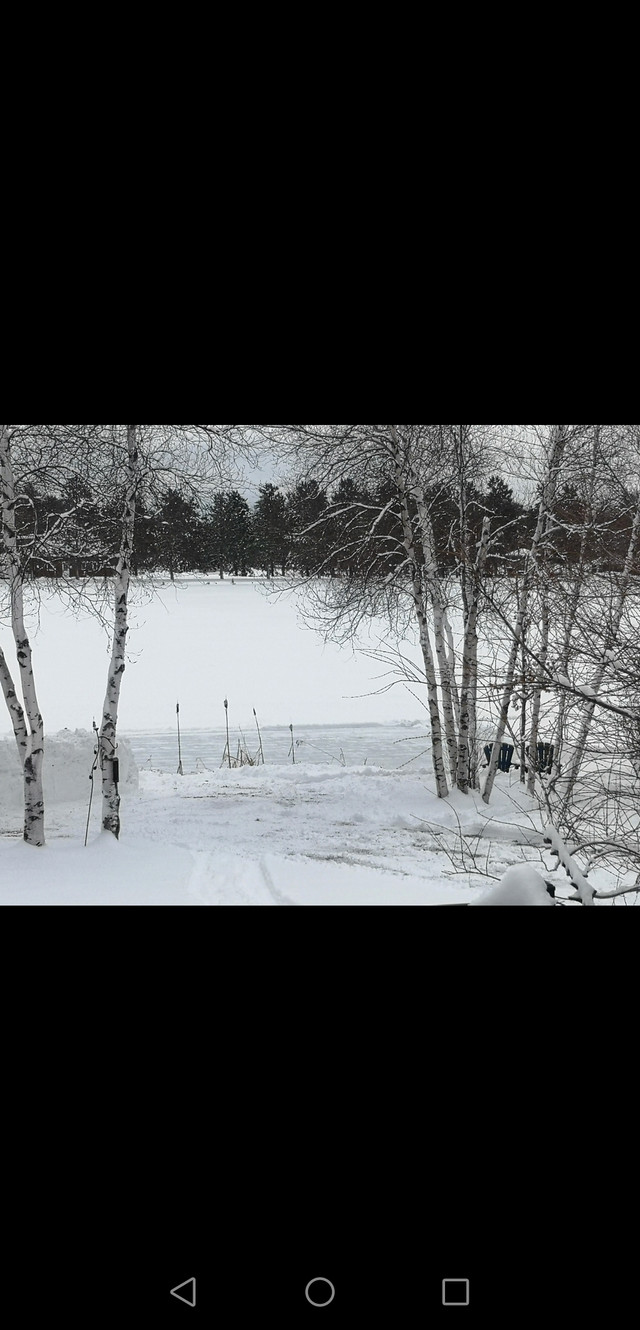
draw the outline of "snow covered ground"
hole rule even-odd
[[[324,645],[319,635],[301,626],[296,600],[266,582],[185,578],[156,583],[156,595],[150,599],[146,587],[134,588],[128,648],[129,661],[122,689],[120,724],[123,732],[171,729],[179,699],[184,729],[211,730],[224,724],[223,698],[228,697],[233,725],[252,733],[254,707],[263,726],[359,724],[424,719],[424,707],[404,687],[372,697],[384,684],[385,666],[333,644]],[[92,718],[100,716],[105,691],[109,640],[98,620],[86,613],[74,620],[55,595],[43,594],[40,604],[31,606],[30,624],[39,699],[48,732],[75,728],[91,729]],[[382,623],[358,639],[356,646],[373,648],[383,629]],[[12,662],[11,633],[0,624],[0,633],[7,658]],[[8,712],[0,707],[0,736],[12,733]],[[405,650],[419,663],[420,655],[414,643],[404,643]]]
[[[522,842],[542,843],[534,819],[523,836],[522,813],[506,791],[499,797],[487,827],[487,812],[477,795],[469,802],[455,795],[445,806],[431,790],[427,772],[393,771],[371,766],[343,769],[337,764],[257,767],[180,776],[142,770],[139,791],[128,787],[123,803],[123,835],[120,843],[100,833],[99,798],[94,803],[87,849],[83,844],[88,802],[88,779],[83,799],[49,804],[48,846],[38,852],[21,843],[21,810],[5,811],[0,820],[0,901],[5,904],[232,905],[427,905],[468,903],[486,890],[488,882],[465,871],[459,860],[459,822],[478,838],[478,854],[491,857],[490,872],[498,879],[508,866],[528,855],[539,861],[538,850],[523,848]]]
[[[129,761],[122,805],[122,841],[100,833],[100,792],[97,788],[85,847],[92,753],[91,720],[100,713],[106,677],[107,641],[98,621],[86,615],[74,621],[53,596],[43,599],[33,637],[34,664],[47,733],[67,731],[49,746],[47,847],[37,852],[21,841],[20,774],[11,739],[0,745],[0,903],[7,905],[431,905],[475,902],[513,866],[525,862],[543,872],[539,813],[513,776],[499,775],[495,801],[488,810],[476,794],[467,799],[455,793],[444,803],[435,797],[422,702],[403,686],[380,693],[382,666],[358,653],[329,646],[299,623],[293,600],[267,598],[259,585],[190,579],[164,586],[155,601],[139,593],[122,696],[121,733],[129,735],[134,763]],[[224,697],[230,700],[233,752],[241,727],[251,754],[258,748],[253,706],[261,719],[267,765],[222,770]],[[178,697],[184,726],[184,777],[177,776],[177,743],[172,727]],[[0,710],[0,738],[11,735],[7,712]],[[294,723],[296,765],[292,764],[290,723]],[[358,645],[372,647],[375,629]],[[418,660],[415,643],[402,648]]]

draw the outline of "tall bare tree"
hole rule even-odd
[[[126,425],[125,472],[126,476],[119,557],[114,582],[114,623],[111,655],[99,737],[100,758],[102,775],[102,827],[119,839],[120,831],[120,803],[117,743],[118,710],[123,676],[126,668],[126,641],[129,628],[129,594],[135,534],[136,503],[140,480],[140,472],[137,425]],[[114,431],[114,446],[118,446],[116,429]]]
[[[517,662],[530,595],[538,567],[538,561],[545,536],[548,531],[550,518],[554,513],[561,469],[567,445],[568,431],[566,425],[551,426],[541,481],[537,523],[525,562],[508,660],[499,716],[483,793],[483,801],[488,804],[492,796],[499,760],[501,747],[507,727],[511,701],[513,696]]]
[[[44,724],[37,697],[30,639],[25,623],[24,590],[24,571],[19,552],[16,529],[16,492],[12,453],[12,439],[9,425],[1,425],[0,430],[0,508],[2,528],[2,545],[7,576],[10,606],[11,625],[14,639],[24,705],[24,710],[19,704],[13,682],[4,654],[0,651],[0,680],[11,717],[23,772],[25,813],[24,838],[29,845],[41,848],[45,843],[43,778],[44,744]]]
[[[488,457],[490,436],[483,427],[439,425],[298,425],[271,427],[286,456],[324,487],[333,487],[339,497],[315,523],[339,533],[339,544],[323,551],[314,568],[312,588],[315,611],[327,632],[335,634],[345,622],[352,631],[365,615],[383,614],[396,623],[403,604],[410,608],[422,654],[431,731],[432,756],[438,795],[447,797],[450,782],[466,792],[470,786],[475,746],[477,678],[477,627],[480,608],[479,585],[488,549],[489,531],[486,526],[476,548],[471,517],[473,488],[470,476],[480,479]],[[439,546],[434,520],[453,495],[457,515],[450,538],[458,552],[455,573],[446,564],[446,550]],[[451,610],[463,613],[464,627],[461,656],[456,655]],[[336,576],[336,566],[346,569],[341,577]],[[460,695],[464,681],[464,713]]]
[[[130,591],[137,532],[136,516],[141,492],[150,497],[169,485],[179,482],[185,492],[202,495],[208,488],[233,474],[235,460],[242,455],[252,456],[249,427],[221,425],[115,425],[100,428],[103,457],[111,460],[102,467],[109,489],[120,495],[121,509],[119,551],[113,586],[112,646],[99,735],[99,748],[102,776],[102,829],[119,838],[121,830],[117,731],[122,682],[126,667],[126,649],[129,630]]]

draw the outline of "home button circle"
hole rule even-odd
[[[319,1307],[324,1307],[330,1305],[333,1301],[335,1297],[335,1287],[329,1280],[322,1278],[316,1278],[307,1285],[305,1292],[307,1300],[312,1306]]]

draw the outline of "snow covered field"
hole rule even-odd
[[[249,583],[187,581],[164,587],[156,601],[139,596],[122,694],[121,733],[128,734],[140,773],[132,769],[123,792],[121,842],[100,833],[100,791],[96,787],[87,849],[84,844],[90,788],[92,736],[67,734],[50,751],[61,755],[47,805],[47,847],[39,852],[21,843],[20,768],[11,773],[10,745],[0,745],[0,903],[8,905],[459,905],[477,899],[493,882],[477,875],[459,830],[474,838],[476,857],[497,883],[509,866],[528,860],[541,869],[539,814],[515,779],[501,775],[491,810],[475,795],[468,799],[454,793],[446,803],[436,799],[421,704],[402,686],[376,696],[383,666],[343,648],[327,645],[299,623],[293,601],[267,599],[262,588]],[[100,711],[106,675],[106,637],[95,618],[71,619],[52,596],[42,603],[32,647],[46,732],[87,730]],[[252,755],[258,746],[252,707],[260,716],[267,765],[222,770],[224,697],[230,700],[233,752],[240,725]],[[177,776],[177,743],[171,728],[178,696],[184,724],[184,777]],[[7,712],[0,713],[0,738],[11,735]],[[292,763],[290,722],[298,742]],[[414,644],[403,647],[419,659]]]
[[[430,779],[426,770],[396,772],[370,766],[355,768],[304,763],[191,774],[182,777],[149,771],[140,772],[140,791],[127,789],[123,803],[124,834],[120,842],[100,833],[100,799],[95,799],[88,848],[83,848],[89,781],[80,800],[51,803],[48,812],[48,846],[37,852],[21,843],[21,810],[2,815],[0,843],[0,901],[5,904],[232,905],[415,905],[465,903],[487,888],[484,880],[454,871],[443,844],[455,855],[459,841],[457,816],[472,834],[485,831],[488,813],[476,795],[471,805],[456,794],[446,806],[429,791]],[[526,853],[516,842],[542,840],[533,830],[524,838],[516,826],[522,815],[506,795],[497,801],[481,851],[491,853],[491,872],[498,876]]]

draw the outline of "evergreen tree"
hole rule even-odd
[[[286,502],[287,523],[292,535],[292,566],[307,577],[318,571],[322,571],[321,567],[323,552],[323,534],[322,527],[317,525],[327,509],[328,501],[326,491],[314,480],[305,480],[297,483],[293,491],[288,494]]]
[[[288,512],[286,498],[279,489],[272,484],[266,484],[260,487],[259,498],[253,513],[253,528],[255,544],[255,557],[258,564],[272,579],[275,575],[275,571],[278,567],[284,576],[286,570],[290,546],[288,526]]]
[[[513,558],[520,547],[527,543],[527,533],[528,523],[525,523],[526,510],[515,498],[509,485],[499,475],[492,475],[489,479],[486,493],[478,504],[491,519],[493,549],[487,560],[487,571],[500,571],[506,558],[508,568],[513,564]]]
[[[252,565],[254,542],[250,507],[246,499],[237,491],[233,490],[225,494],[224,519],[224,527],[227,561],[234,575],[246,577]]]
[[[179,573],[193,570],[195,562],[195,546],[198,515],[193,499],[172,488],[161,494],[158,508],[148,522],[141,523],[147,554],[152,554],[152,569],[162,569],[168,571],[172,579]]]

